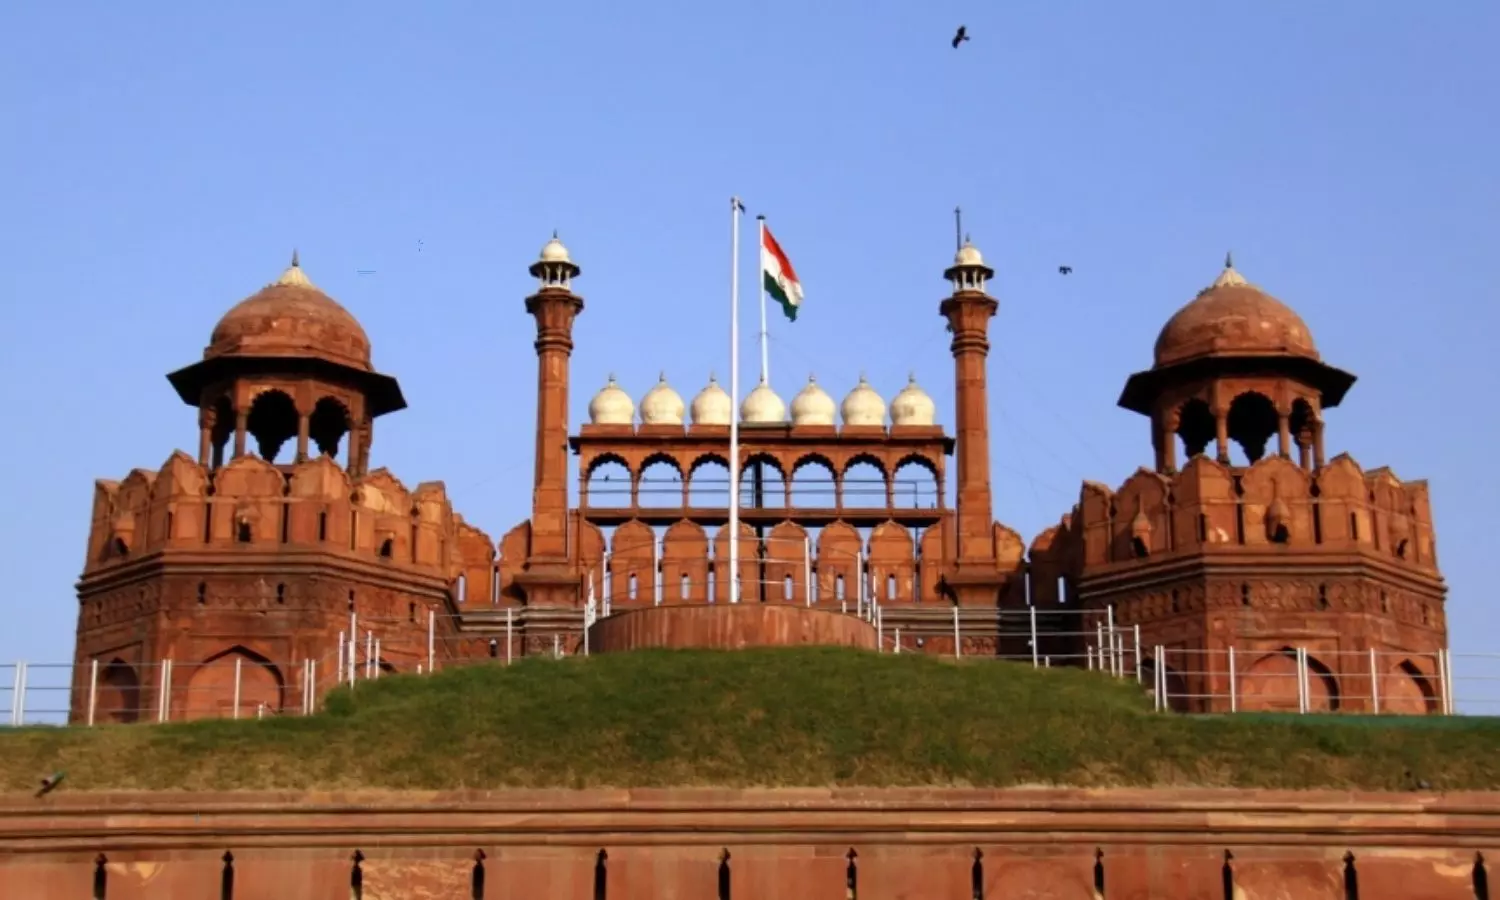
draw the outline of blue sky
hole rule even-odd
[[[1228,248],[1245,275],[1302,312],[1327,360],[1361,377],[1327,425],[1329,450],[1432,482],[1455,651],[1488,652],[1500,623],[1493,587],[1495,353],[1500,64],[1500,5],[1474,0],[1427,4],[1275,0],[1254,3],[956,2],[683,3],[11,3],[0,14],[0,229],[0,406],[6,418],[0,461],[12,480],[0,543],[7,550],[1,659],[68,660],[93,483],[196,447],[195,413],[176,399],[163,374],[197,358],[218,316],[279,273],[295,245],[309,275],[365,323],[380,368],[401,378],[411,408],[378,422],[373,458],[409,483],[442,478],[463,515],[498,536],[528,513],[535,371],[525,269],[555,227],[584,267],[574,363],[574,423],[610,371],[638,398],[663,370],[687,398],[727,362],[727,197],[734,192],[770,220],[807,287],[805,313],[795,326],[772,323],[772,379],[788,399],[812,370],[838,398],[865,372],[890,397],[914,369],[951,426],[951,361],[937,307],[952,246],[954,205],[997,270],[991,402],[997,516],[1030,537],[1069,509],[1083,477],[1117,484],[1152,455],[1146,421],[1113,405],[1126,375],[1147,365],[1160,324],[1214,277]],[[753,307],[745,308],[746,381],[755,365]],[[955,53],[946,42],[961,21],[974,39]]]

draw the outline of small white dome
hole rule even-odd
[[[591,401],[588,407],[591,425],[633,425],[635,406],[630,396],[617,385],[612,373],[605,387],[599,391]]]
[[[979,266],[984,264],[982,253],[966,238],[964,243],[957,253],[953,263],[958,266]]]
[[[732,398],[722,388],[711,373],[708,384],[700,391],[691,403],[691,414],[693,425],[730,425],[733,412]]]
[[[642,422],[648,425],[682,425],[685,405],[680,395],[668,384],[663,372],[657,384],[643,398],[640,405]]]
[[[758,385],[745,399],[741,406],[741,421],[747,424],[783,424],[786,419],[786,404],[763,379]]]
[[[791,405],[792,425],[802,425],[831,426],[835,424],[836,406],[833,400],[816,382],[814,377],[810,375],[808,383],[794,398]]]
[[[892,399],[890,406],[892,424],[898,426],[931,426],[935,424],[936,407],[934,401],[917,383],[913,373],[909,378],[909,384]]]
[[[542,248],[539,258],[541,262],[551,262],[572,263],[566,246],[559,239],[555,231],[553,236]]]
[[[841,409],[844,425],[849,426],[885,426],[886,403],[868,383],[862,374],[858,384],[847,396],[842,403]]]

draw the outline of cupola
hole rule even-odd
[[[691,406],[691,416],[693,425],[724,426],[730,425],[733,412],[733,401],[718,383],[715,376],[711,373],[708,384],[694,397]]]
[[[648,425],[682,425],[685,406],[683,399],[668,383],[663,372],[657,384],[643,397],[640,405],[642,423]]]
[[[844,426],[870,426],[883,427],[885,423],[886,404],[882,397],[870,386],[862,373],[857,385],[846,397],[841,406],[843,422]]]
[[[591,425],[632,425],[634,418],[635,406],[629,395],[617,385],[614,375],[610,374],[606,385],[593,397],[588,408]]]
[[[834,401],[816,382],[814,377],[810,375],[807,385],[795,397],[791,405],[792,426],[834,426],[837,409]]]
[[[786,420],[786,405],[763,378],[756,388],[746,397],[741,406],[741,421],[746,424],[784,424]]]
[[[908,384],[892,400],[890,406],[891,421],[894,426],[918,426],[929,427],[935,425],[936,409],[934,400],[917,384],[914,373],[909,376]]]

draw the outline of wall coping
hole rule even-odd
[[[40,798],[0,793],[0,854],[243,848],[399,848],[526,845],[599,846],[802,844],[1107,843],[1113,845],[1211,845],[1360,846],[1493,850],[1500,841],[1500,792],[1394,793],[1336,791],[1011,789],[668,789],[455,791],[169,792],[65,792]]]

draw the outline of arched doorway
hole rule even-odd
[[[1285,647],[1260,658],[1247,669],[1241,678],[1239,688],[1239,707],[1248,711],[1297,712],[1301,711],[1297,654],[1293,648]],[[1339,709],[1339,693],[1336,680],[1330,670],[1315,657],[1306,656],[1308,712],[1335,711]]]
[[[235,646],[214,655],[195,668],[187,681],[183,717],[189,720],[208,718],[230,718],[235,716],[234,700],[237,662],[239,673],[239,718],[255,718],[259,711],[274,713],[282,709],[285,682],[281,672],[268,660],[243,646]]]
[[[1410,660],[1404,660],[1382,677],[1379,704],[1379,712],[1400,715],[1424,715],[1434,712],[1437,706],[1435,693],[1431,680]]]
[[[141,712],[140,681],[133,667],[121,659],[115,658],[100,670],[95,700],[94,721],[127,724],[139,721]]]

